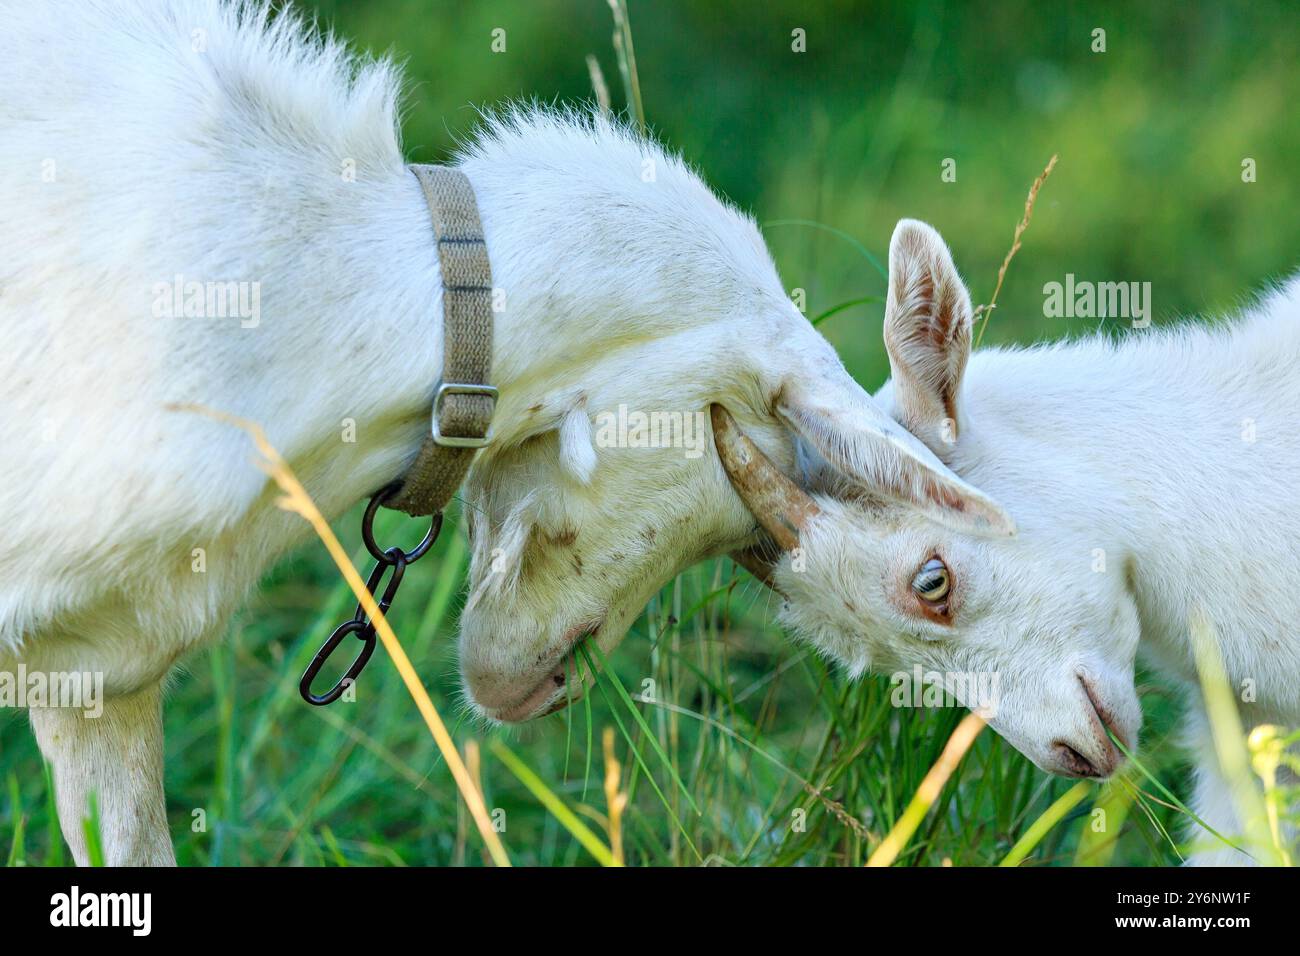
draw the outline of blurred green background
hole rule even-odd
[[[1032,341],[1088,331],[1071,320],[1044,320],[1042,286],[1071,272],[1080,278],[1151,281],[1155,321],[1231,309],[1251,290],[1300,266],[1300,120],[1300,13],[1294,3],[938,3],[629,0],[645,113],[660,137],[696,165],[710,184],[765,223],[802,218],[849,233],[883,262],[893,225],[902,217],[924,218],[945,236],[977,302],[987,301],[1030,184],[1054,152],[1060,156],[985,341]],[[520,97],[573,102],[592,99],[585,54],[598,57],[617,107],[624,103],[611,38],[611,13],[604,0],[482,0],[475,2],[329,0],[316,6],[323,21],[375,52],[391,51],[406,62],[411,83],[404,138],[412,159],[440,159],[474,125],[472,108]],[[810,315],[849,299],[883,292],[883,279],[846,240],[814,227],[782,225],[764,229],[787,287],[807,289]],[[878,304],[837,315],[823,329],[870,389],[886,377]],[[506,29],[507,52],[491,52],[490,32]],[[941,163],[955,159],[957,182],[941,182]],[[1256,160],[1257,182],[1242,182],[1244,158]],[[791,52],[795,28],[806,31],[806,53]],[[1106,53],[1093,53],[1093,29],[1105,29]]]
[[[809,315],[885,291],[878,268],[899,217],[925,218],[946,237],[977,302],[987,301],[1031,183],[1054,152],[1060,157],[1000,296],[985,342],[1032,342],[1089,332],[1093,322],[1043,318],[1043,283],[1078,278],[1151,281],[1156,324],[1227,311],[1300,263],[1297,171],[1300,26],[1294,3],[1004,4],[629,0],[644,109],[659,138],[685,155],[717,190],[756,215],[788,288],[805,288]],[[613,727],[622,788],[631,798],[621,825],[631,864],[860,864],[896,820],[962,714],[957,711],[897,711],[880,678],[850,686],[772,625],[769,596],[725,560],[698,567],[666,586],[634,628],[611,669],[625,689],[655,702],[626,703],[609,679],[585,703],[520,730],[489,730],[462,718],[455,675],[455,618],[464,579],[464,534],[447,531],[432,556],[412,568],[392,620],[462,748],[477,749],[488,806],[502,811],[503,841],[515,862],[540,865],[592,862],[589,855],[491,747],[504,741],[548,789],[607,841],[601,733]],[[361,680],[358,703],[310,709],[297,700],[296,680],[309,656],[353,604],[321,549],[313,545],[273,574],[223,642],[180,674],[166,712],[169,813],[183,864],[479,864],[483,850],[445,768],[382,650]],[[586,54],[596,55],[619,109],[624,103],[605,0],[325,0],[297,5],[361,47],[406,63],[405,142],[410,160],[439,161],[474,127],[475,107],[521,98],[572,103],[592,99]],[[1060,820],[1019,851],[1029,863],[1177,864],[1187,820],[1156,784],[1135,769],[1105,789],[1049,778],[985,732],[899,862],[925,865],[998,863],[1060,797]],[[0,795],[0,849],[14,864],[60,862],[47,785],[21,715],[0,715],[5,793]],[[881,306],[874,300],[839,311],[820,326],[868,389],[885,379]],[[1172,691],[1144,676],[1144,767],[1174,793],[1186,794],[1187,765],[1172,741],[1178,706]],[[359,510],[334,525],[347,544],[356,542]],[[506,52],[491,52],[493,29],[506,30]],[[1242,182],[1243,159],[1256,161],[1257,182]],[[793,30],[805,30],[807,52],[792,51]],[[942,163],[956,160],[956,182],[941,181]],[[1092,52],[1097,28],[1105,29],[1105,53]],[[388,535],[412,533],[389,514]],[[1108,811],[1098,832],[1092,808]]]

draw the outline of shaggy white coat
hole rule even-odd
[[[0,231],[0,419],[7,451],[0,503],[0,670],[101,673],[110,699],[100,720],[53,708],[32,711],[33,727],[56,772],[61,820],[77,860],[86,860],[80,823],[89,790],[97,790],[109,863],[158,863],[172,860],[161,783],[160,684],[180,656],[214,638],[269,564],[310,534],[305,522],[281,511],[242,431],[169,406],[194,402],[259,422],[330,519],[402,474],[428,429],[429,403],[441,366],[440,281],[428,210],[397,139],[398,76],[388,62],[361,62],[266,7],[208,0],[82,0],[51,16],[45,4],[0,4],[0,189],[4,226]],[[600,447],[592,422],[619,408],[693,415],[723,401],[786,469],[795,469],[791,427],[829,449],[888,441],[934,457],[881,414],[788,299],[753,221],[717,199],[681,161],[610,121],[526,110],[491,119],[457,159],[476,191],[499,298],[492,377],[500,392],[493,447],[480,454],[467,489],[473,544],[470,603],[462,620],[462,664],[469,701],[488,718],[527,719],[565,696],[557,681],[575,641],[592,629],[609,652],[660,583],[691,562],[753,542],[755,527],[714,457],[674,447]],[[242,283],[241,308],[175,307],[191,283]]]

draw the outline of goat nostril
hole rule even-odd
[[[1067,744],[1057,741],[1053,745],[1059,760],[1064,768],[1070,773],[1080,777],[1099,778],[1103,776],[1091,762],[1075,749]]]

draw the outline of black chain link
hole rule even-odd
[[[359,602],[352,618],[336,628],[306,668],[299,685],[300,695],[310,704],[321,706],[334,702],[352,685],[373,654],[376,644],[376,630]],[[371,498],[362,521],[362,536],[367,549],[378,561],[369,575],[366,587],[372,596],[377,594],[379,586],[387,576],[387,583],[377,601],[380,612],[387,615],[402,581],[407,567],[428,552],[437,539],[443,523],[442,512],[432,516],[430,529],[417,547],[408,553],[397,547],[381,549],[376,542],[373,533],[373,523],[379,508],[401,485],[393,484],[383,489]],[[322,695],[312,694],[311,685],[327,660],[349,634],[355,635],[362,643],[362,648],[345,673],[331,689]]]

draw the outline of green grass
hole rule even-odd
[[[728,561],[706,562],[675,579],[656,596],[585,700],[525,728],[488,730],[461,716],[454,662],[455,617],[465,569],[465,544],[454,521],[430,557],[412,567],[391,619],[461,748],[471,739],[480,743],[482,784],[489,809],[503,811],[503,841],[516,865],[593,864],[592,852],[572,835],[576,819],[604,846],[601,734],[612,725],[629,803],[622,822],[629,865],[859,865],[904,808],[961,716],[961,711],[893,709],[884,680],[847,683],[780,633],[770,620],[768,594]],[[193,865],[370,865],[485,864],[482,845],[428,734],[392,665],[380,650],[358,683],[357,702],[312,709],[297,698],[296,679],[316,646],[353,604],[317,545],[269,577],[261,594],[235,621],[225,642],[191,661],[166,706],[168,810],[180,862]],[[898,861],[906,865],[996,865],[1073,783],[1043,775],[993,734],[984,733]],[[9,792],[0,812],[0,850],[10,862],[37,865],[62,862],[48,783],[21,715],[4,715],[0,729]],[[1181,835],[1185,817],[1142,780],[1155,796],[1124,820],[1110,862],[1136,865],[1175,864],[1179,857],[1166,834]],[[1160,686],[1143,682],[1148,728],[1142,766],[1175,792],[1185,792],[1186,773],[1177,751],[1163,739],[1177,711]],[[1026,865],[1073,862],[1096,794],[1092,792],[1036,839]],[[384,540],[405,533],[401,516],[385,514],[379,531]],[[570,815],[555,815],[537,795],[550,794]],[[358,527],[359,510],[336,524],[347,535]],[[203,810],[207,829],[194,832],[195,810]],[[653,680],[653,704],[643,700],[647,679]]]

